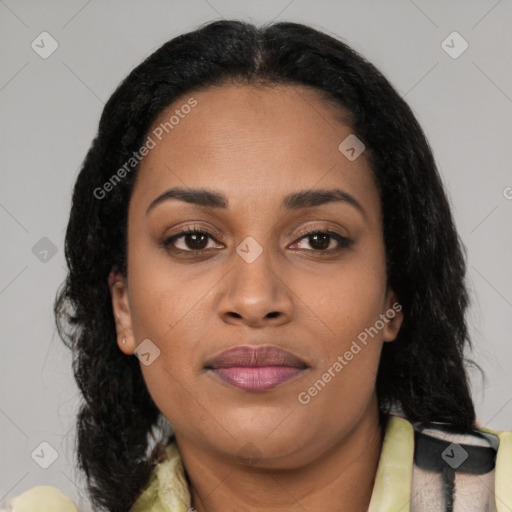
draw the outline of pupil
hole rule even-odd
[[[323,238],[325,242],[319,244],[322,246],[317,248],[323,249],[327,248],[329,244],[327,239],[329,238],[329,235],[326,235],[316,234],[311,236],[312,239]],[[327,240],[327,244],[326,242]]]
[[[201,246],[200,245],[202,241],[204,243],[204,239],[203,241],[199,240],[201,238],[205,239],[206,237],[205,235],[199,234],[191,234],[188,236],[194,240],[194,241],[193,245],[195,246],[190,248],[195,249],[201,249],[205,248]]]

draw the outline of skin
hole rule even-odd
[[[143,340],[150,339],[162,352],[149,366],[140,364],[146,384],[157,406],[174,427],[178,446],[190,484],[193,506],[198,512],[253,511],[286,511],[367,510],[383,441],[374,387],[382,343],[394,341],[403,320],[399,311],[307,405],[298,402],[298,394],[308,390],[350,347],[357,335],[375,323],[398,300],[392,290],[387,290],[380,198],[365,154],[350,162],[337,147],[351,132],[339,113],[312,88],[286,85],[264,88],[228,84],[190,94],[199,102],[143,159],[129,205],[127,277],[111,286],[119,349],[129,356]],[[273,344],[302,358],[310,367],[293,379],[262,393],[243,391],[224,382],[203,367],[208,359],[225,350],[242,344]],[[281,205],[284,196],[303,189],[341,189],[357,199],[365,214],[346,202],[334,202],[287,212]],[[145,214],[153,199],[171,187],[205,187],[222,193],[230,200],[228,209],[199,206],[174,199],[162,202]],[[206,248],[204,255],[178,254],[158,244],[181,228],[192,225],[211,234],[200,247]],[[314,240],[300,232],[330,229],[352,240],[353,244],[327,256],[321,252],[341,246],[334,238]],[[250,235],[260,246],[263,252],[249,264],[235,250]],[[172,103],[154,123],[154,127],[167,120],[190,96]],[[173,243],[178,249],[192,251],[195,241],[186,235]],[[240,453],[252,453],[248,461],[241,458]]]

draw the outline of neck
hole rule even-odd
[[[242,466],[228,462],[217,454],[197,450],[188,441],[183,439],[176,433],[177,444],[183,460],[190,489],[192,507],[198,512],[224,512],[228,510],[250,510],[256,512],[273,512],[343,510],[354,512],[366,512],[370,501],[381,450],[383,431],[380,423],[375,399],[370,412],[348,433],[315,458],[298,468],[277,470]]]

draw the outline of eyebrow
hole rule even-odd
[[[366,212],[358,200],[350,194],[340,189],[311,189],[294,192],[284,197],[282,207],[288,210],[297,210],[303,208],[309,208],[335,202],[340,202],[351,205],[366,219]],[[146,215],[155,207],[165,201],[170,200],[177,200],[207,208],[216,208],[227,209],[229,205],[227,197],[221,193],[203,188],[198,188],[194,189],[188,188],[174,187],[162,193],[151,202],[146,211]]]

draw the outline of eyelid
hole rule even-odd
[[[174,234],[164,237],[169,238],[182,234],[187,234],[188,232],[195,231],[207,233],[211,238],[215,238],[217,242],[218,241],[225,236],[220,229],[215,227],[211,225],[205,226],[198,224],[197,222],[191,221],[191,223],[181,225],[177,228],[173,228]],[[231,235],[231,231],[227,231],[227,236]]]
[[[324,232],[329,231],[340,232],[339,235],[349,239],[351,237],[346,228],[337,223],[333,226],[333,221],[317,221],[316,223],[304,228],[300,228],[296,233],[295,229],[290,232],[290,236],[292,235],[295,237],[300,236],[311,233],[311,232],[320,231]]]

